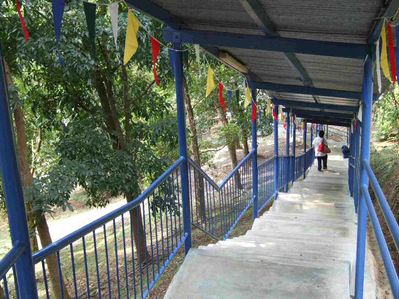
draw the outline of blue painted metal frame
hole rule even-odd
[[[292,169],[292,182],[294,182],[296,178],[295,179],[296,167],[295,159],[296,157],[296,122],[294,121],[295,115],[296,114],[292,114],[292,124],[293,136],[292,153],[294,164],[293,162]]]
[[[280,92],[299,94],[312,95],[332,97],[343,98],[357,100],[361,99],[361,93],[359,92],[348,91],[319,88],[303,86],[282,84],[278,84],[269,82],[253,82],[254,86],[259,89],[263,89],[271,91]]]
[[[299,108],[297,109],[306,108],[310,108],[323,110],[342,111],[355,113],[359,110],[359,106],[336,105],[332,104],[325,104],[309,102],[300,101],[282,100],[273,97],[272,101],[274,104],[281,105],[287,108]]]
[[[253,119],[255,120],[252,120],[252,149],[254,153],[253,154],[252,170],[253,184],[253,217],[254,219],[258,218],[258,175],[257,154],[257,119]],[[256,109],[257,102],[257,90],[251,86],[252,100],[252,109]]]
[[[274,188],[276,195],[278,194],[279,178],[279,166],[280,168],[279,161],[279,149],[278,142],[279,144],[278,135],[278,116],[279,106],[278,104],[273,107],[275,115],[277,116],[276,119],[273,119],[273,123],[274,131],[273,129],[274,137]]]
[[[24,250],[15,263],[16,275],[19,288],[19,294],[21,298],[37,298],[37,292],[34,268],[33,266],[28,227],[27,225],[24,201],[23,193],[16,155],[11,121],[10,117],[8,99],[5,68],[1,47],[0,45],[0,155],[2,179],[10,231],[13,247],[22,246]]]
[[[363,44],[359,44],[314,40],[278,37],[269,37],[257,35],[239,34],[233,33],[209,31],[191,30],[177,30],[169,27],[164,30],[163,36],[165,41],[174,43],[177,42],[192,44],[199,44],[207,46],[233,47],[235,48],[254,49],[279,52],[284,52],[315,55],[336,57],[362,59],[366,57],[368,49],[367,45]],[[253,88],[259,88],[257,85]]]
[[[12,268],[19,258],[22,255],[26,248],[18,241],[17,241],[9,251],[3,258],[0,262],[0,278],[4,277],[5,274]]]
[[[303,126],[303,141],[304,149],[304,153],[306,153],[307,149],[307,124],[306,120],[303,124],[304,128]],[[303,177],[305,180],[306,176],[306,168],[307,162],[306,157],[305,155],[304,172]],[[312,143],[312,140],[311,141]]]
[[[290,165],[290,157],[289,159],[290,153],[290,113],[288,112],[286,112],[286,155],[287,159],[285,161],[286,165],[285,169],[286,173],[286,183],[284,191],[287,192],[288,192],[289,183]]]
[[[175,50],[171,54],[175,56],[174,61],[175,80],[176,90],[176,103],[177,107],[178,129],[179,151],[180,156],[184,158],[181,167],[181,178],[183,213],[184,232],[187,236],[185,243],[185,253],[187,254],[192,245],[191,234],[191,226],[189,193],[188,169],[187,158],[188,156],[187,151],[186,136],[185,113],[184,94],[183,90],[184,86],[183,62],[181,48],[181,44],[177,42],[173,45]]]
[[[372,57],[368,56],[364,65],[363,89],[362,108],[362,123],[361,146],[361,160],[369,164],[370,154],[371,128],[372,106],[373,80],[373,61]],[[355,293],[355,298],[359,299],[363,298],[364,276],[365,253],[366,241],[367,219],[367,211],[365,194],[362,191],[359,203],[358,218],[357,244],[356,261]],[[361,165],[360,174],[360,186],[365,186],[367,187],[369,182],[367,172],[363,165]]]

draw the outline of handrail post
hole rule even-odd
[[[304,168],[303,179],[307,178],[306,177],[307,163],[307,157],[306,153],[307,149],[307,123],[308,122],[304,121],[303,135],[304,153]]]
[[[369,55],[366,59],[364,66],[362,94],[362,112],[361,157],[361,161],[365,161],[369,164],[370,154],[371,125],[373,90],[373,58]],[[359,204],[358,218],[357,239],[356,268],[355,287],[355,298],[359,299],[363,298],[364,273],[366,238],[367,220],[368,213],[366,205],[366,200],[362,191],[361,193]],[[369,181],[367,172],[364,167],[363,163],[360,163],[360,186],[368,186]]]
[[[292,163],[292,182],[296,181],[295,180],[296,166],[296,129],[295,114],[292,114],[293,133],[293,139],[292,150],[293,154]]]
[[[274,129],[274,190],[276,195],[275,197],[276,199],[278,194],[279,178],[279,160],[278,131],[278,113],[279,107],[278,105],[274,105],[273,110],[274,108],[274,119],[273,123]]]
[[[253,199],[254,197],[253,206],[253,217],[255,220],[258,216],[258,177],[257,156],[257,119],[255,118],[253,119],[252,120],[252,138],[253,160],[252,165],[253,187]],[[257,96],[257,92],[256,88],[251,88],[252,96],[252,111],[257,108],[256,105]]]
[[[173,52],[174,58],[175,84],[176,88],[176,103],[177,107],[178,129],[179,155],[185,158],[181,166],[181,182],[182,196],[183,216],[184,232],[187,236],[185,240],[185,253],[187,254],[192,245],[191,234],[191,228],[190,205],[189,199],[188,160],[186,138],[185,113],[183,83],[184,83],[183,64],[181,48],[181,43],[174,43],[174,50]]]
[[[359,167],[359,160],[360,162],[359,156],[360,130],[357,118],[356,117],[355,123],[354,144],[354,162],[355,166],[354,177],[354,201],[356,214],[358,212],[359,192],[359,183],[358,179]]]
[[[19,244],[24,247],[24,251],[15,264],[16,276],[19,288],[19,298],[38,298],[37,289],[28,229],[23,193],[18,167],[14,142],[8,102],[4,63],[2,53],[0,47],[0,162],[4,193],[10,231],[13,246]]]
[[[289,182],[290,159],[289,155],[290,149],[289,150],[290,140],[290,114],[287,110],[286,115],[286,157],[285,166],[286,164],[285,173],[285,192],[288,192]]]
[[[350,131],[349,146],[350,152],[350,156],[348,160],[349,161],[348,166],[348,182],[349,186],[350,196],[353,197],[353,190],[354,168],[350,165],[352,164],[353,166],[354,162],[353,156],[354,144],[354,139],[353,128],[353,124],[351,124]]]

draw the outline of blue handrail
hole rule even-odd
[[[14,245],[4,257],[0,261],[0,278],[2,278],[14,265],[18,259],[23,253],[25,249],[25,245],[24,247],[23,244],[18,241],[17,240],[14,244]]]
[[[377,179],[370,166],[366,161],[363,161],[363,166],[364,166],[370,180],[373,191],[374,190],[376,197],[383,212],[384,217],[388,225],[390,231],[394,239],[397,250],[399,250],[399,227],[394,215],[379,184]]]
[[[44,259],[49,255],[53,254],[71,243],[77,240],[83,236],[102,226],[106,223],[138,206],[141,202],[145,200],[148,195],[157,187],[175,170],[183,163],[185,159],[181,157],[160,176],[142,193],[138,197],[132,201],[99,218],[66,236],[54,242],[48,246],[33,254],[33,259],[34,263],[37,263]]]

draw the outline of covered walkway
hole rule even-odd
[[[312,166],[307,179],[295,182],[289,193],[280,193],[270,210],[255,220],[252,229],[242,236],[191,250],[169,288],[166,298],[332,298],[349,298],[354,281],[353,268],[355,264],[356,244],[356,219],[353,201],[350,197],[347,182],[347,164],[338,153],[329,157],[329,170],[322,173],[318,172],[316,167]],[[366,262],[365,298],[375,298],[375,283],[369,274],[370,266]]]

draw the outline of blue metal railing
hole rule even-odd
[[[139,196],[132,201],[44,248],[33,255],[39,297],[47,298],[84,297],[132,297],[146,298],[153,287],[186,240],[187,236],[183,228],[183,214],[181,168],[185,160],[182,156]],[[252,167],[254,151],[251,151],[231,172],[221,183],[217,184],[192,160],[188,159],[188,173],[189,199],[192,225],[198,228],[217,239],[227,239],[240,220],[253,203],[254,199],[252,191],[253,175]],[[274,189],[274,157],[258,165],[258,211],[262,210],[277,195]],[[0,263],[0,271],[5,298],[18,298],[18,285],[16,279],[14,265],[24,248],[16,245]],[[290,170],[294,165],[293,157],[279,157],[280,162],[279,173],[279,188],[285,186],[288,180],[293,180],[292,172],[285,169],[286,159],[291,159]],[[296,177],[300,177],[307,168],[297,166],[305,164],[305,156],[312,155],[313,150],[309,150],[306,154],[296,157]],[[309,168],[312,162],[311,158],[306,158]],[[49,267],[49,263],[56,264],[56,269]]]
[[[181,186],[180,167],[185,159],[180,158],[138,197],[125,205],[85,226],[34,254],[33,259],[36,266],[36,276],[39,292],[44,297],[49,298],[54,296],[49,287],[57,282],[61,298],[67,295],[75,298],[86,297],[99,297],[106,296],[111,298],[130,297],[137,297],[146,298],[170,262],[184,243],[187,236],[184,232],[182,218]],[[58,273],[53,273],[49,273],[48,263],[51,258],[55,259],[58,269]],[[59,281],[49,281],[49,277],[54,278],[55,274]]]
[[[255,151],[251,151],[231,172],[219,185],[212,180],[195,162],[189,159],[189,192],[190,196],[192,224],[216,239],[227,238],[245,212],[250,206],[253,200],[252,187],[252,158]]]
[[[367,185],[364,184],[360,186],[360,191],[366,203],[367,210],[373,227],[384,265],[394,298],[399,298],[399,280],[392,257],[377,214],[375,205],[371,199],[370,193]],[[399,226],[380,186],[376,177],[367,161],[362,161],[362,165],[364,168],[370,181],[370,184],[374,192],[376,200],[380,208],[383,217],[388,227],[396,248],[396,254],[399,254]],[[357,183],[360,183],[360,176],[357,176]]]

